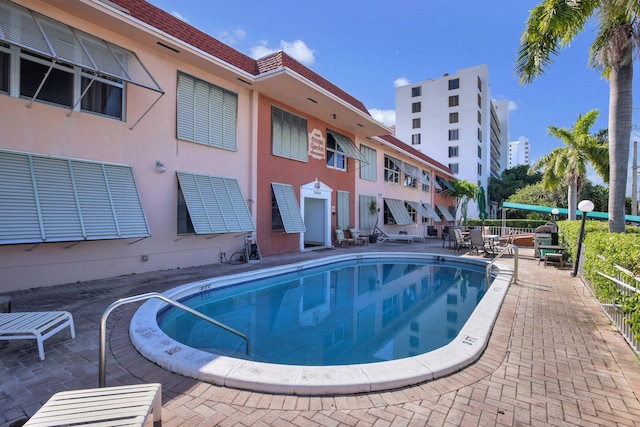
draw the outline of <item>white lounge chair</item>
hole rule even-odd
[[[161,383],[146,384],[68,391],[55,393],[23,426],[91,425],[110,426],[143,426],[152,412],[154,426],[160,426],[162,405],[161,400]]]
[[[45,358],[43,341],[65,328],[69,327],[72,339],[75,338],[75,329],[72,315],[68,312],[64,311],[55,311],[51,312],[30,312],[0,313],[0,340],[31,339],[36,339],[40,358],[43,361]]]
[[[402,234],[388,233],[381,230],[380,228],[376,227],[376,231],[379,237],[378,238],[379,241],[382,242],[389,240],[390,241],[404,241],[409,243],[413,243],[415,237],[421,237],[424,241],[424,237],[420,236],[415,236],[407,234]]]

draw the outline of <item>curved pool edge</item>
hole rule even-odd
[[[492,330],[513,277],[513,271],[497,266],[493,271],[495,279],[455,339],[445,346],[424,354],[390,361],[353,365],[317,366],[283,365],[251,361],[213,354],[189,347],[165,335],[159,328],[156,318],[157,312],[167,304],[157,299],[147,301],[135,313],[130,324],[130,339],[136,349],[146,358],[166,369],[179,374],[217,385],[268,393],[303,395],[325,395],[348,394],[389,390],[416,384],[443,377],[460,370],[476,361],[483,353],[488,343]],[[240,279],[244,281],[270,274],[281,274],[331,263],[355,259],[385,258],[442,259],[476,265],[487,265],[486,261],[436,254],[396,253],[377,252],[340,255],[199,281],[179,286],[164,293],[167,297],[178,300],[195,292],[221,287],[236,282]]]

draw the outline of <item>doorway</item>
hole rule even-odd
[[[331,246],[331,196],[333,189],[316,180],[301,187],[302,210],[302,214],[305,225],[306,231],[301,234],[300,249],[310,249]]]

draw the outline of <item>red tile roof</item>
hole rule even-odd
[[[370,115],[364,104],[338,87],[292,58],[283,52],[277,52],[267,57],[256,60],[238,51],[155,6],[143,0],[109,0],[113,3],[128,10],[130,15],[135,18],[220,59],[229,64],[254,76],[283,67],[288,68],[345,101],[368,115]]]

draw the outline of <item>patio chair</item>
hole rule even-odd
[[[75,339],[75,329],[72,315],[68,312],[64,311],[53,311],[51,312],[28,312],[0,313],[0,340],[31,339],[35,339],[37,343],[40,359],[44,361],[45,357],[43,341],[69,326],[71,337]]]
[[[455,244],[454,248],[455,252],[458,252],[461,248],[471,249],[471,243],[467,240],[465,240],[462,234],[462,230],[458,228],[454,228],[450,230],[453,233],[454,237]]]
[[[337,228],[335,229],[336,237],[336,246],[341,246],[346,243],[348,249],[349,245],[354,245],[355,247],[356,242],[354,238],[350,238],[345,236],[344,230],[340,229],[341,228]]]
[[[144,426],[147,419],[152,414],[153,425],[158,426],[162,425],[161,412],[162,408],[161,397],[161,384],[157,383],[99,388],[60,392],[54,394],[23,426],[91,425],[117,426]]]
[[[484,254],[488,254],[492,252],[491,248],[487,247],[486,243],[483,237],[482,229],[470,229],[469,232],[469,238],[470,248],[474,250],[478,256],[480,250],[482,250]]]
[[[360,231],[353,228],[349,228],[349,233],[350,231],[351,236],[355,241],[357,245],[367,245],[369,244],[369,240],[368,236],[362,236],[360,235]]]
[[[427,236],[430,237],[437,237],[437,230],[434,226],[430,225],[428,226],[427,227]]]

